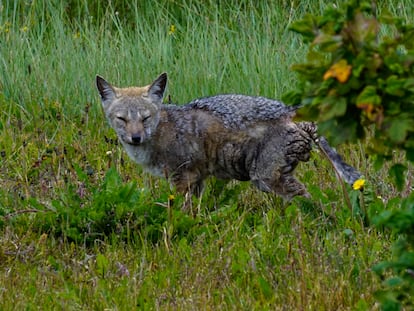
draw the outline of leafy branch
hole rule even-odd
[[[317,121],[321,132],[334,144],[366,140],[369,147],[368,151],[376,160],[376,167],[380,168],[385,161],[391,159],[393,151],[397,149],[405,151],[406,159],[414,163],[414,26],[405,24],[402,19],[392,16],[385,8],[378,17],[375,2],[351,0],[341,8],[329,7],[322,16],[306,15],[303,19],[296,22],[291,26],[292,30],[302,35],[304,42],[310,43],[306,63],[293,65],[293,69],[298,73],[300,80],[299,88],[285,95],[285,101],[304,105],[299,112],[300,117]],[[395,177],[397,188],[402,189],[407,168],[405,164],[400,163],[391,168],[390,174]]]
[[[384,162],[390,160],[394,151],[399,150],[404,151],[407,162],[414,162],[414,25],[408,25],[400,18],[393,16],[385,9],[380,10],[374,2],[351,0],[339,8],[332,6],[326,10],[322,16],[306,15],[291,26],[292,30],[302,35],[304,42],[309,44],[306,63],[293,65],[293,69],[299,74],[300,82],[297,89],[285,95],[284,100],[295,104],[302,104],[303,108],[299,111],[299,117],[318,122],[320,131],[334,144],[364,140],[368,147],[368,151],[375,160],[376,167],[381,168]],[[394,256],[391,260],[382,262],[372,269],[383,281],[382,288],[375,293],[380,302],[383,310],[399,310],[403,307],[413,308],[414,283],[414,195],[410,194],[406,199],[396,198],[386,203],[386,210],[373,219],[378,228],[389,228],[400,238],[393,246]],[[404,187],[406,172],[410,163],[397,163],[390,167],[389,173],[400,191]],[[377,209],[378,200],[366,200],[369,209]],[[362,200],[369,193],[365,191]]]

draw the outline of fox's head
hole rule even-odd
[[[155,131],[158,125],[160,116],[160,110],[167,82],[167,73],[162,73],[152,84],[142,87],[138,87],[118,88],[113,86],[100,76],[96,76],[96,85],[101,97],[103,108],[110,125],[114,128],[121,142],[131,145],[140,145],[147,141]]]

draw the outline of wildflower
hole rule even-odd
[[[361,179],[356,180],[353,184],[353,189],[356,190],[362,190],[365,184],[365,179],[359,178]]]
[[[6,22],[2,27],[1,25],[1,30],[5,33],[9,33],[10,31],[11,24],[10,22]]]
[[[176,31],[176,26],[173,24],[172,24],[169,29],[168,35],[174,35]]]
[[[175,197],[173,194],[171,194],[168,196],[168,200],[170,201],[174,201]]]
[[[107,151],[106,154],[107,156],[111,156],[112,155],[112,151]]]
[[[324,81],[332,77],[337,79],[340,83],[344,83],[348,80],[351,73],[352,67],[352,66],[348,64],[346,60],[343,59],[338,62],[332,65],[326,72],[323,77]]]
[[[51,105],[52,108],[56,109],[60,109],[61,107],[61,103],[58,101],[54,101]]]
[[[80,32],[79,31],[73,34],[73,39],[77,39],[80,38]]]
[[[23,32],[27,32],[28,31],[28,27],[26,26],[22,27],[20,30]]]

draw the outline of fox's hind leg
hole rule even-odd
[[[304,185],[297,180],[293,175],[289,174],[283,174],[278,177],[274,179],[270,178],[265,178],[257,180],[252,180],[253,184],[255,184],[260,190],[266,192],[270,192],[282,196],[284,199],[289,200],[296,196],[301,196],[305,197],[310,198],[310,196],[306,189]]]
[[[279,195],[288,200],[291,200],[293,197],[298,196],[302,196],[310,199],[310,195],[307,191],[304,185],[297,180],[294,176],[289,174],[290,175],[282,175],[278,182],[274,183],[272,186],[272,192],[273,192]]]
[[[295,196],[299,196],[310,197],[304,185],[297,180],[293,175],[294,170],[300,161],[308,161],[310,157],[310,152],[312,147],[310,136],[302,129],[292,122],[287,124],[283,123],[274,127],[274,131],[267,141],[263,148],[254,160],[250,169],[250,177],[252,181],[260,190],[277,194],[289,200]]]

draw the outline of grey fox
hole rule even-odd
[[[150,85],[143,87],[116,88],[99,76],[95,78],[106,116],[129,156],[146,170],[156,175],[167,177],[179,192],[200,196],[203,186],[203,181],[211,175],[221,179],[234,179],[242,181],[250,181],[262,191],[274,193],[288,199],[298,195],[309,197],[306,188],[293,176],[293,172],[299,161],[309,160],[312,143],[316,142],[328,157],[341,177],[350,185],[362,175],[358,171],[344,162],[334,149],[330,147],[325,138],[317,136],[317,126],[310,122],[294,122],[292,119],[297,108],[287,106],[278,101],[265,98],[234,94],[220,95],[197,99],[183,106],[162,104],[168,76],[164,72]]]

